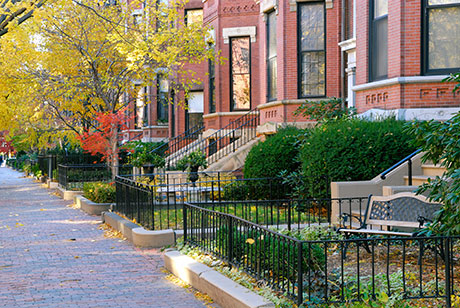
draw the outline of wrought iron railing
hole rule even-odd
[[[254,109],[220,129],[205,138],[199,138],[195,141],[182,148],[173,154],[167,157],[167,167],[174,167],[177,162],[186,155],[199,150],[205,154],[209,165],[215,162],[221,158],[235,151],[240,147],[255,138],[257,127],[260,123],[260,115],[258,110]]]
[[[58,164],[58,182],[60,187],[66,190],[82,190],[84,182],[109,182],[111,179],[111,172],[105,164],[79,165],[66,165]]]
[[[403,300],[417,300],[420,307],[425,304],[451,307],[452,295],[459,294],[460,265],[457,257],[460,252],[460,240],[455,237],[430,237],[353,239],[340,239],[309,241],[300,239],[299,233],[282,234],[236,216],[215,211],[185,202],[184,209],[184,242],[196,247],[219,258],[251,275],[258,281],[263,281],[269,286],[293,300],[299,306],[309,306],[345,303],[360,301],[380,301],[386,303],[391,299],[399,302]]]
[[[204,129],[203,124],[199,124],[195,126],[176,136],[172,139],[159,146],[151,151],[152,153],[156,153],[160,155],[171,155],[198,139],[199,139]]]
[[[42,173],[42,175],[49,177],[47,178],[52,178],[53,176],[53,171],[57,169],[57,156],[55,155],[40,155],[36,158],[38,159],[38,163],[40,170]]]
[[[104,164],[73,165],[68,165],[58,164],[58,183],[60,187],[66,190],[81,190],[85,182],[108,182],[112,181],[112,173],[111,168]],[[128,173],[132,173],[132,165],[120,165],[118,169],[119,174]]]
[[[317,185],[316,189],[310,189],[311,195],[300,198],[294,198],[290,197],[291,188],[279,178],[239,179],[226,173],[222,174],[216,173],[200,178],[208,180],[192,183],[182,179],[169,179],[167,183],[156,178],[142,176],[116,177],[117,199],[115,210],[131,219],[135,220],[147,229],[162,229],[169,228],[182,229],[182,210],[184,202],[192,202],[206,208],[216,209],[239,216],[260,224],[282,226],[288,229],[314,224],[331,224],[331,209],[333,205],[342,207],[344,212],[349,207],[347,203],[366,203],[366,198],[351,198],[335,199],[315,197],[329,185],[326,177],[317,177],[313,182]]]
[[[412,158],[422,151],[421,149],[418,149],[395,164],[383,172],[382,172],[380,176],[382,180],[385,180],[387,175],[392,171],[403,164],[407,162],[408,164],[408,185],[411,186],[412,184]]]

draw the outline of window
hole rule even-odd
[[[325,69],[326,54],[325,49],[325,11],[323,2],[308,2],[299,4],[298,14],[299,34],[299,73],[299,97],[315,97],[326,96],[325,85],[326,80]]]
[[[201,9],[190,9],[185,11],[185,22],[187,26],[192,24],[199,25],[201,26],[203,23],[203,10]]]
[[[216,96],[215,85],[215,64],[214,60],[210,59],[208,61],[209,81],[209,113],[215,113],[216,111]]]
[[[250,58],[250,37],[239,37],[237,38],[231,38],[230,42],[231,58],[231,110],[250,110],[250,105],[251,90],[250,83],[250,67],[251,63]]]
[[[167,79],[163,77],[159,76],[157,78],[157,122],[160,123],[167,123],[169,114],[168,115],[169,99],[168,95],[169,93],[169,83]]]
[[[148,92],[147,87],[141,87],[143,88],[138,88],[137,93],[137,95],[135,103],[135,128],[138,129],[143,127],[148,126],[148,107],[147,100],[148,102],[147,96]]]
[[[456,72],[460,69],[460,0],[424,0],[424,8],[425,12],[424,17],[424,72],[428,74],[440,74]]]
[[[203,92],[201,91],[190,92],[190,96],[188,99],[187,104],[188,108],[186,112],[186,131],[198,125],[202,126],[203,120]]]
[[[276,12],[272,10],[267,16],[267,95],[268,101],[272,101],[277,99],[277,50],[276,29],[277,19]]]
[[[369,65],[369,81],[374,81],[387,78],[388,64],[388,0],[372,0],[370,7],[370,21],[369,42],[370,46]]]

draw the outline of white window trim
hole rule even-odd
[[[238,37],[249,36],[250,38],[251,43],[257,42],[256,41],[256,27],[254,26],[251,26],[247,27],[242,27],[224,28],[222,31],[222,35],[224,40],[224,44],[229,44],[230,38],[233,37]]]
[[[306,2],[319,1],[317,0],[289,0],[290,10],[292,12],[298,11],[297,10],[297,3],[300,2]],[[328,9],[332,9],[333,7],[333,0],[325,0],[325,8]]]

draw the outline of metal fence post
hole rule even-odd
[[[187,205],[185,202],[183,205],[183,220],[184,236],[184,243],[187,243],[187,234],[188,236],[187,227]]]
[[[228,261],[230,265],[230,267],[233,259],[233,222],[231,217],[229,216],[227,216],[228,221],[227,226],[228,224],[228,254],[227,252],[228,257]]]
[[[302,265],[303,255],[303,242],[299,241],[297,243],[297,250],[298,248],[297,257],[297,273],[298,271],[297,284],[298,291],[297,298],[297,304],[299,308],[302,305],[303,301],[303,269]]]
[[[449,308],[451,307],[451,265],[450,261],[451,259],[450,238],[446,238],[445,241],[445,271],[446,291],[446,307]]]

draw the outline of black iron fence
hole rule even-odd
[[[55,155],[39,155],[37,158],[37,162],[39,166],[39,170],[41,171],[42,175],[51,178],[58,179],[53,177],[53,172],[55,176],[56,175],[57,165],[57,156]]]
[[[344,214],[351,204],[361,204],[364,209],[368,198],[342,198],[338,199],[324,198],[316,198],[314,190],[311,191],[311,195],[300,198],[294,198],[290,196],[290,187],[278,178],[242,179],[237,179],[227,174],[215,174],[205,176],[213,179],[207,181],[187,182],[182,179],[169,179],[167,183],[144,176],[120,176],[115,179],[117,192],[116,211],[136,221],[146,228],[154,230],[171,228],[176,229],[183,229],[183,202],[192,202],[204,208],[208,208],[236,215],[258,224],[290,228],[299,228],[306,225],[317,224],[331,225],[332,219],[332,207],[340,208]],[[319,192],[323,190],[328,181],[326,177],[317,177],[315,181]]]
[[[102,164],[82,165],[66,165],[58,164],[58,181],[60,187],[66,190],[82,190],[84,182],[107,182],[111,180],[111,172],[106,165]]]
[[[183,215],[184,221],[184,238],[185,242],[215,256],[244,271],[259,281],[263,281],[269,286],[283,294],[300,305],[311,306],[338,303],[348,303],[356,301],[388,303],[391,301],[414,300],[421,306],[451,306],[452,299],[458,300],[460,271],[460,241],[457,237],[406,238],[340,239],[313,241],[302,240],[298,233],[294,232],[289,235],[282,234],[236,216],[215,211],[185,202]]]
[[[112,181],[112,173],[111,168],[104,164],[73,165],[68,165],[58,164],[58,181],[60,187],[66,190],[81,190],[85,182],[108,182]],[[120,174],[132,173],[132,165],[123,165],[118,168],[119,175]]]

